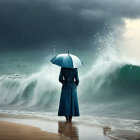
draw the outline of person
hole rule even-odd
[[[59,77],[59,82],[63,83],[62,84],[62,87],[60,100],[59,105],[58,116],[65,116],[67,122],[71,122],[72,120],[72,116],[80,116],[79,109],[77,94],[77,87],[79,83],[78,71],[77,68],[61,68],[60,74]]]

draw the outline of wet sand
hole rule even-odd
[[[42,131],[41,130],[41,129],[36,127],[20,124],[3,121],[0,121],[0,140],[66,140],[63,138],[58,134]]]
[[[32,140],[63,140],[67,139],[72,140],[111,140],[111,138],[107,137],[105,131],[100,127],[95,126],[95,127],[83,124],[75,123],[77,122],[68,123],[64,121],[58,121],[60,122],[54,121],[45,120],[35,119],[30,119],[7,118],[0,118],[0,140],[21,140],[25,139]]]

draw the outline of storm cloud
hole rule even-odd
[[[140,1],[138,0],[103,0],[43,0],[0,0],[0,48],[5,49],[3,48],[22,49],[26,49],[31,48],[31,49],[43,47],[49,48],[56,43],[60,48],[65,46],[73,48],[71,49],[79,48],[83,50],[88,47],[94,35],[98,33],[102,34],[114,31],[118,26],[120,27],[124,25],[123,18],[140,18]]]

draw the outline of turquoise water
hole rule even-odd
[[[78,88],[78,96],[81,116],[74,119],[76,121],[81,121],[83,122],[105,126],[107,125],[114,128],[128,129],[138,131],[140,130],[140,108],[139,110],[140,102],[139,103],[140,95],[140,66],[130,63],[123,61],[123,62],[115,58],[110,59],[98,59],[93,61],[93,65],[88,68],[86,72],[85,72],[84,68],[79,69],[80,84]],[[48,60],[53,56],[45,53],[41,55],[37,52],[31,57],[31,53],[24,52],[15,54],[9,53],[7,57],[5,54],[0,56],[0,107],[0,113],[4,114],[17,115],[34,116],[44,118],[58,119],[62,120],[65,118],[57,117],[57,113],[60,96],[61,89],[61,85],[58,81],[58,79],[60,68],[51,64]]]

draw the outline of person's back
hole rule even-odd
[[[62,88],[60,101],[59,106],[58,116],[65,116],[67,121],[69,120],[70,121],[72,120],[72,116],[77,116],[81,115],[79,113],[79,108],[77,94],[77,87],[79,83],[78,73],[77,69],[69,68],[61,68],[59,79],[59,81],[63,84]]]
[[[59,81],[63,84],[70,85],[74,83],[77,85],[78,85],[79,81],[77,69],[71,68],[61,68],[61,72],[59,77]]]

